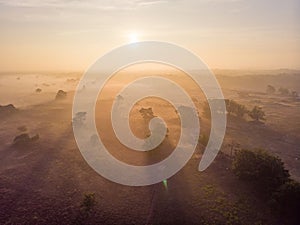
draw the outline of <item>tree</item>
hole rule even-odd
[[[233,110],[232,111],[232,106],[231,101],[233,100],[225,99],[226,109],[228,115],[232,115],[231,114]]]
[[[292,91],[291,94],[293,98],[297,99],[299,96],[297,91]]]
[[[233,163],[233,171],[236,175],[240,179],[249,181],[255,185],[257,189],[265,193],[269,193],[282,185],[289,180],[289,172],[285,168],[283,163],[280,158],[271,155],[267,152],[261,149],[247,150],[249,149],[244,149],[236,151],[235,156]]]
[[[276,191],[273,192],[271,202],[274,209],[282,215],[288,218],[289,225],[290,224],[299,224],[300,218],[299,212],[300,204],[300,183],[295,181],[291,179],[287,182],[279,187]]]
[[[75,126],[80,126],[84,125],[85,119],[86,121],[86,116],[87,112],[77,112],[75,116],[72,121],[74,127]]]
[[[278,92],[282,95],[286,96],[290,94],[290,93],[289,89],[281,87],[278,89]]]
[[[149,108],[141,108],[139,111],[142,116],[143,117],[145,121],[149,121],[153,118],[155,117],[155,116],[151,107]]]
[[[255,106],[254,107],[250,112],[249,110],[248,114],[252,119],[256,121],[265,120],[265,114],[261,107]]]
[[[235,112],[237,116],[237,117],[242,118],[243,118],[244,115],[248,112],[247,108],[243,105],[238,104],[236,108],[236,112]]]
[[[67,96],[67,92],[63,91],[64,90],[59,90],[56,95],[55,100],[61,100],[66,98]]]
[[[268,85],[266,91],[267,94],[274,94],[276,91],[275,87],[271,85]]]
[[[230,157],[232,157],[235,153],[236,151],[240,150],[240,144],[236,142],[233,140],[232,139],[231,143],[230,143],[227,145],[230,149]]]
[[[154,114],[154,113],[151,107],[147,108],[143,108],[143,106],[139,111],[144,120],[145,124],[147,125],[152,118],[157,117]],[[146,128],[146,137],[149,137],[151,134],[150,133]]]
[[[233,100],[229,100],[227,99],[225,100],[226,106],[226,108],[228,115],[232,115],[233,114],[238,117],[240,118],[244,118],[243,117],[248,111],[246,107],[245,106],[238,103]]]

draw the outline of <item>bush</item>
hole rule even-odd
[[[233,163],[233,171],[240,179],[245,180],[252,182],[260,190],[267,193],[276,189],[287,181],[290,176],[288,170],[285,169],[282,161],[277,157],[273,156],[269,154],[263,150],[259,149],[251,151],[243,149],[244,150],[239,150],[235,153],[235,157]]]

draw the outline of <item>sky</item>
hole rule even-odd
[[[84,71],[98,58],[107,52],[121,45],[136,41],[153,40],[170,42],[186,48],[198,55],[211,69],[278,69],[283,68],[300,69],[300,0],[93,0],[89,1],[71,0],[0,0],[0,71]]]

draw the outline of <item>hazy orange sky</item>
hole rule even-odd
[[[131,41],[144,40],[158,40],[170,42],[183,46],[194,52],[212,68],[229,69],[274,69],[283,68],[300,69],[300,0],[152,0],[94,0],[90,1],[68,0],[0,0],[0,25],[1,29],[0,42],[0,71],[35,71],[60,70],[69,71],[84,70],[99,57],[113,48]]]

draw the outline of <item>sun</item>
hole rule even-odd
[[[130,43],[134,43],[139,41],[138,36],[138,34],[136,33],[130,33],[129,35],[129,39]]]

